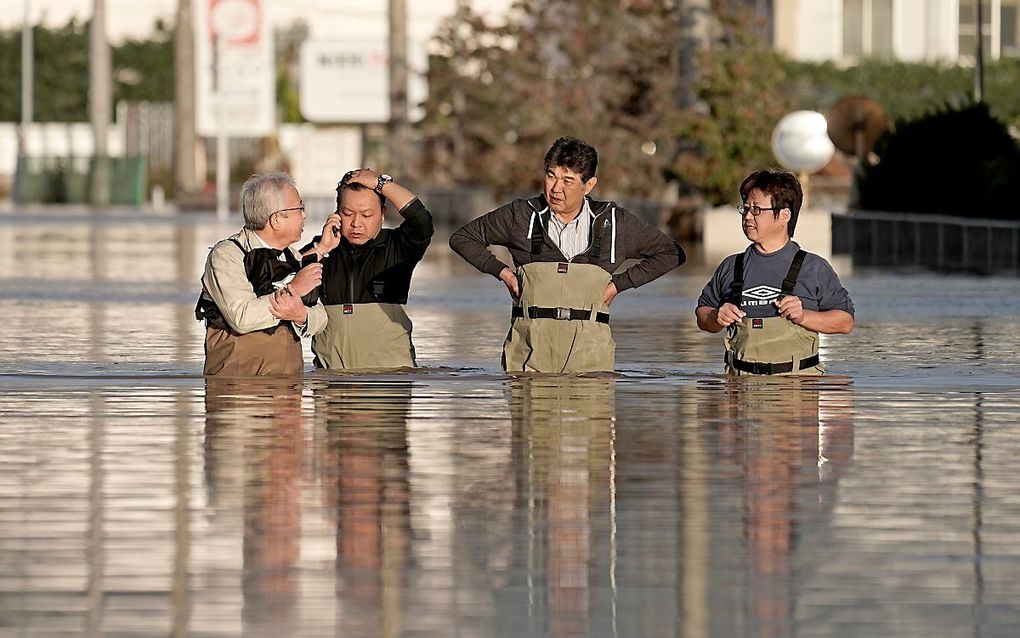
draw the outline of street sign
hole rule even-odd
[[[390,120],[388,65],[389,61],[386,39],[381,37],[377,39],[309,40],[303,45],[300,55],[299,107],[304,118],[311,122],[357,124],[384,123]],[[427,65],[424,47],[409,43],[408,112],[412,121],[422,118],[422,110],[418,105],[426,99],[427,91],[422,70]]]
[[[265,0],[198,0],[195,5],[196,91],[196,128],[199,135],[210,137],[217,136],[220,121],[227,136],[258,137],[271,134],[275,130],[276,111],[273,43],[269,27]]]

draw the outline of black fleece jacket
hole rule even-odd
[[[599,234],[597,259],[592,254],[594,241],[590,241],[588,248],[570,261],[576,263],[593,263],[613,274],[626,259],[640,259],[638,263],[612,276],[618,292],[644,285],[684,263],[687,257],[681,246],[665,234],[612,201],[596,201],[588,199],[592,215],[592,240]],[[497,278],[506,265],[486,248],[491,245],[503,246],[509,249],[515,263],[519,266],[534,262],[561,262],[568,261],[547,235],[546,230],[550,212],[544,195],[528,199],[517,199],[469,222],[453,233],[449,242],[454,251],[479,270]],[[542,238],[538,255],[532,253],[533,243],[528,230],[533,228],[534,217],[538,217]]]
[[[405,220],[395,229],[381,229],[377,237],[360,246],[353,245],[344,238],[323,261],[323,276],[320,299],[325,306],[349,303],[383,303],[406,304],[413,270],[424,255],[434,233],[433,216],[417,197],[399,211]],[[302,253],[319,240],[318,235],[312,242],[302,249]]]

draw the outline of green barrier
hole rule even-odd
[[[98,189],[101,183],[105,184],[108,195],[105,199],[111,205],[140,206],[146,202],[147,182],[144,159],[140,157],[72,158],[40,157],[28,157],[18,156],[12,199],[18,204],[39,203],[91,204],[97,201]]]

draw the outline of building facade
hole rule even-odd
[[[972,63],[976,55],[977,35],[977,0],[774,0],[772,8],[773,37],[776,48],[799,60],[852,62],[862,58],[873,57],[918,62],[942,61]],[[987,59],[1020,56],[1020,0],[983,0],[982,33],[984,52]]]

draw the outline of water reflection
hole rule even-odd
[[[711,460],[720,474],[729,478],[740,498],[740,511],[721,517],[720,523],[742,520],[745,570],[744,617],[730,616],[736,624],[712,635],[746,635],[765,638],[797,635],[795,616],[799,589],[807,573],[819,566],[812,550],[830,542],[825,534],[835,501],[836,485],[853,458],[853,394],[829,379],[824,386],[809,380],[785,379],[753,380],[725,385],[720,396],[704,402],[700,416],[720,423],[706,434],[715,453]]]
[[[511,412],[514,436],[515,504],[517,526],[514,563],[523,568],[523,581],[506,591],[508,604],[519,607],[518,621],[504,626],[501,635],[543,635],[558,636],[591,635],[593,623],[613,622],[616,609],[592,609],[599,599],[594,590],[614,587],[615,549],[613,473],[615,412],[615,381],[610,378],[540,377],[514,380],[511,385]]]
[[[293,634],[296,604],[299,596],[297,573],[301,534],[301,512],[300,503],[303,444],[300,383],[269,380],[257,384],[207,379],[205,397],[205,472],[213,506],[224,505],[217,496],[224,491],[239,490],[242,513],[242,557],[241,588],[243,597],[242,628],[245,635],[279,636]],[[225,469],[238,464],[240,484],[231,486]]]
[[[322,446],[322,503],[336,521],[336,567],[337,623],[350,635],[394,637],[403,633],[404,594],[409,570],[410,520],[407,421],[411,396],[410,381],[380,384],[345,384],[315,388],[314,395],[316,412],[324,423],[325,442]]]

